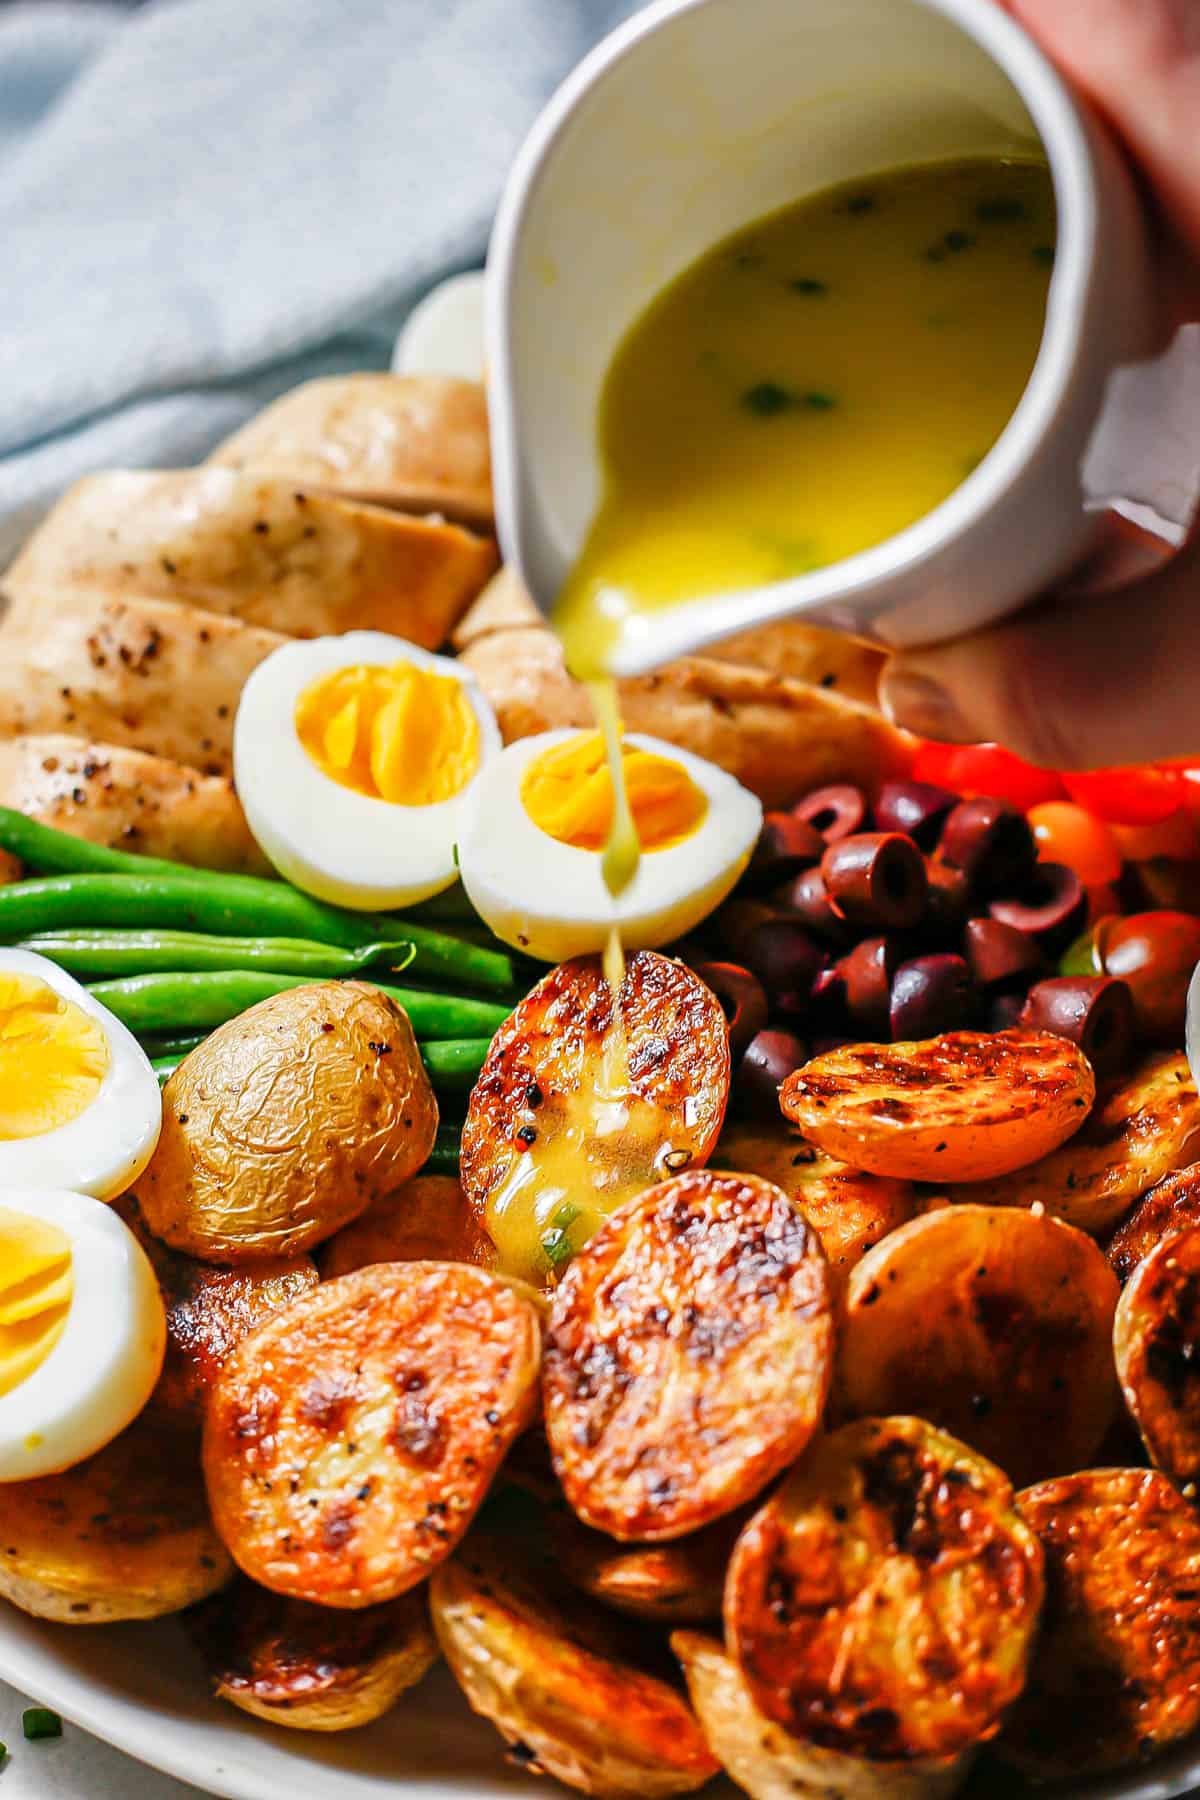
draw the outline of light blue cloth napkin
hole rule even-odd
[[[397,328],[412,305],[441,275],[480,263],[501,181],[526,127],[562,75],[596,39],[635,7],[635,0],[158,0],[135,10],[107,0],[32,0],[0,8],[0,567],[51,500],[78,475],[105,467],[191,463],[275,394],[315,373],[386,365]]]

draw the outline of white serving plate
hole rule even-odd
[[[385,1719],[365,1730],[328,1736],[284,1731],[254,1721],[208,1698],[205,1678],[184,1634],[175,1623],[71,1629],[43,1624],[0,1605],[0,1676],[120,1750],[158,1770],[229,1800],[447,1800],[458,1794],[497,1800],[548,1800],[560,1790],[506,1762],[498,1735],[469,1712],[445,1669],[436,1670]],[[1037,1792],[1070,1800],[1174,1800],[1200,1785],[1200,1745],[1195,1740],[1151,1766],[1106,1781]],[[1003,1770],[984,1783],[972,1783],[962,1800],[1018,1800],[1028,1790]],[[733,1800],[736,1791],[729,1785],[703,1790],[713,1800]]]

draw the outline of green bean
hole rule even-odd
[[[174,873],[186,866],[98,845],[43,824],[14,809],[0,806],[0,846],[27,866],[41,873]]]
[[[421,1173],[439,1173],[458,1177],[460,1169],[461,1125],[456,1124],[439,1126],[434,1147]]]
[[[166,1082],[184,1060],[182,1056],[165,1056],[152,1059],[151,1065],[157,1076],[160,1088],[164,1086]]]
[[[479,916],[460,883],[456,882],[453,886],[405,910],[408,915],[423,922],[435,924],[479,924]]]
[[[405,940],[369,944],[352,951],[311,941],[280,938],[239,938],[171,931],[79,929],[35,934],[23,940],[19,947],[42,954],[74,974],[94,978],[165,972],[255,970],[307,976],[316,979],[350,976],[381,962],[394,974],[406,969],[416,956],[413,944]]]
[[[182,1058],[206,1039],[207,1032],[185,1034],[146,1034],[139,1039],[145,1054],[153,1060],[157,1058]]]
[[[43,877],[0,887],[0,940],[15,941],[40,932],[84,927],[163,928],[244,936],[297,938],[354,949],[402,937],[413,944],[417,969],[423,977],[508,993],[516,978],[511,957],[389,916],[344,911],[315,900],[284,883],[259,878],[182,869],[171,873],[77,873]]]
[[[421,1053],[434,1088],[440,1093],[458,1094],[469,1090],[477,1079],[490,1046],[490,1039],[474,1037],[421,1044]]]
[[[132,1031],[139,1033],[213,1028],[233,1018],[263,999],[307,984],[307,978],[244,970],[201,973],[155,973],[93,983],[89,991]],[[417,1039],[490,1038],[508,1016],[508,1008],[493,1002],[379,984],[374,984],[406,1010]]]

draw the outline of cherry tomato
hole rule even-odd
[[[1039,860],[1065,864],[1076,872],[1085,887],[1099,887],[1115,881],[1120,874],[1122,857],[1107,826],[1078,805],[1064,799],[1041,802],[1030,809],[1028,819],[1038,846]]]
[[[925,741],[917,749],[912,772],[914,779],[941,785],[966,796],[984,795],[1005,800],[1023,811],[1046,800],[1065,798],[1063,782],[1055,772],[1035,767],[999,745],[989,744],[958,746]]]
[[[1167,819],[1183,805],[1185,796],[1184,772],[1177,768],[1129,767],[1063,774],[1063,780],[1072,799],[1106,823],[1130,826],[1145,826],[1157,824]]]
[[[1200,959],[1200,919],[1189,913],[1163,910],[1101,920],[1095,929],[1095,945],[1104,973],[1124,980],[1132,992],[1139,1031],[1145,1039],[1168,1046],[1182,1047],[1187,990],[1193,970]]]

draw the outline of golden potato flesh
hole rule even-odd
[[[185,1059],[163,1090],[163,1127],[156,1153],[137,1187],[137,1197],[148,1228],[172,1247],[209,1262],[237,1264],[302,1252],[333,1234],[417,1172],[433,1147],[438,1118],[437,1105],[407,1017],[399,1007],[368,982],[318,982],[272,996],[220,1028]]]
[[[1153,1462],[1179,1482],[1195,1481],[1200,1472],[1200,1228],[1195,1227],[1162,1240],[1138,1265],[1123,1292],[1116,1313],[1113,1342],[1117,1371],[1127,1404]]]
[[[413,1261],[465,1262],[487,1267],[495,1261],[494,1247],[481,1229],[457,1179],[448,1175],[422,1174],[372,1204],[369,1210],[324,1246],[320,1260],[322,1277],[328,1280],[374,1264]]]

